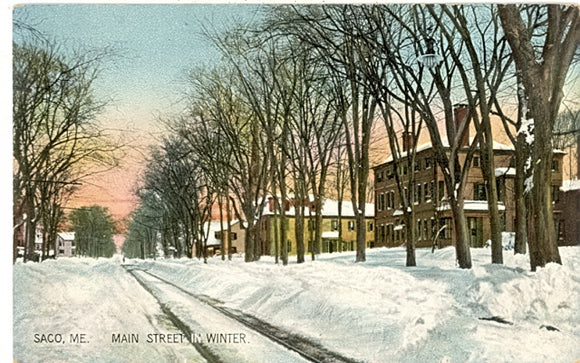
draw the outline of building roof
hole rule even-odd
[[[221,239],[217,239],[215,236],[216,231],[217,232],[221,232],[222,227],[220,225],[220,221],[211,221],[211,222],[205,222],[203,228],[204,228],[204,232],[207,231],[208,225],[208,223],[209,223],[209,231],[206,244],[208,246],[216,246],[221,245]],[[238,220],[232,220],[230,224],[232,226],[238,223],[240,221]],[[223,224],[223,228],[225,229],[227,224],[224,220]]]
[[[337,231],[325,231],[324,233],[323,231],[321,236],[322,238],[331,239],[338,239],[339,237],[339,232]]]
[[[330,199],[324,199],[321,213],[323,217],[338,217],[339,213],[339,205],[338,201]],[[341,208],[341,216],[354,218],[355,216],[352,204],[349,200],[343,200]],[[364,212],[366,217],[374,217],[374,204],[370,203],[365,203],[365,210]],[[263,215],[272,215],[275,213],[271,211],[270,212],[268,203],[265,203]],[[290,206],[289,210],[285,212],[287,216],[295,216],[295,206]],[[305,208],[305,216],[310,215],[310,210],[307,205]],[[308,200],[313,201],[314,199],[312,195],[310,195]],[[316,215],[316,211],[312,211],[312,215]],[[292,195],[287,197],[291,199]]]
[[[507,145],[494,141],[493,144],[493,149],[495,150],[512,151],[516,149],[511,145]],[[433,147],[432,142],[428,142],[417,146],[416,150],[417,154],[418,152],[430,149]],[[448,139],[443,136],[442,141],[443,146],[447,148],[450,147]],[[393,157],[391,154],[388,158],[376,166],[391,162],[393,161]],[[399,158],[403,158],[407,156],[407,152],[400,153]],[[469,139],[470,146],[474,142],[475,138],[473,137]]]
[[[503,167],[499,168],[496,168],[495,171],[495,175],[496,177],[503,176],[515,176],[516,174],[516,169],[513,167]]]
[[[75,240],[75,232],[58,232],[57,235],[64,240]]]

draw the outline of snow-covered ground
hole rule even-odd
[[[490,265],[490,249],[472,249],[473,270],[461,270],[455,266],[453,248],[438,250],[433,254],[427,249],[417,251],[418,268],[405,268],[405,251],[399,248],[367,250],[367,263],[354,263],[354,253],[326,254],[304,264],[275,265],[270,257],[247,265],[239,256],[232,262],[213,257],[206,265],[196,260],[130,261],[197,294],[203,294],[223,301],[225,305],[254,315],[275,325],[305,336],[343,355],[365,362],[573,362],[580,359],[580,247],[560,248],[564,266],[552,264],[531,273],[527,256],[514,256],[512,251],[504,251],[504,265]],[[14,265],[14,359],[18,361],[88,361],[111,362],[160,361],[197,361],[197,353],[188,344],[120,344],[111,342],[111,333],[170,332],[174,330],[164,318],[158,304],[121,266],[118,258],[99,261],[75,258]],[[65,334],[65,344],[35,343],[35,334],[52,333]],[[69,334],[86,333],[88,344],[69,343]],[[511,324],[480,319],[498,316]]]

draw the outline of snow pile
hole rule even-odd
[[[580,257],[578,248],[563,249],[565,266],[550,265],[536,273],[530,273],[527,257],[505,253],[506,265],[490,265],[490,249],[473,249],[474,270],[458,270],[455,264],[453,248],[447,248],[431,254],[429,250],[418,250],[417,257],[419,268],[404,268],[405,254],[403,248],[367,250],[367,263],[355,264],[353,253],[323,255],[316,261],[301,265],[277,266],[268,257],[256,264],[246,264],[240,261],[225,262],[212,258],[207,266],[195,261],[168,261],[146,264],[152,271],[189,288],[192,292],[208,295],[221,300],[228,306],[242,310],[282,327],[301,334],[347,356],[370,362],[413,361],[417,362],[447,360],[452,362],[477,361],[510,362],[572,361],[580,357],[578,322],[579,281],[574,278]],[[512,325],[482,319],[480,318],[502,317]],[[540,329],[541,325],[557,327],[559,332]],[[536,339],[528,339],[527,335],[534,335]],[[527,340],[534,343],[526,346]]]
[[[273,259],[266,257],[256,263],[244,263],[240,256],[231,262],[212,257],[207,265],[195,260],[133,261],[136,265],[197,293],[221,300],[225,305],[256,316],[274,325],[304,336],[346,356],[365,362],[570,362],[580,359],[580,280],[577,273],[580,263],[580,247],[561,247],[563,266],[550,264],[536,272],[529,272],[529,257],[504,251],[504,265],[491,265],[490,248],[471,249],[474,269],[464,270],[457,268],[454,249],[447,248],[431,253],[430,249],[417,250],[417,267],[405,268],[405,250],[401,248],[368,250],[366,263],[354,263],[354,252],[325,254],[298,266],[293,260],[289,266],[275,265]],[[89,262],[76,259],[15,266],[15,360],[31,361],[45,353],[41,346],[29,343],[34,331],[89,329],[92,336],[105,336],[115,330],[130,332],[152,326],[162,330],[157,303],[114,261]],[[138,345],[138,349],[149,348],[146,352],[132,350],[130,345],[110,347],[109,340],[81,348],[78,352],[62,350],[51,357],[82,357],[90,361],[134,361],[135,357],[154,359],[168,352],[156,347]]]
[[[194,362],[199,360],[195,351],[186,346],[178,346],[171,351],[164,345],[112,344],[112,335],[122,333],[152,333],[176,330],[165,318],[159,319],[163,314],[154,298],[146,292],[121,266],[119,258],[95,260],[91,259],[63,258],[39,263],[16,264],[13,269],[14,283],[13,319],[14,323],[14,361],[23,362],[160,362],[169,360]],[[84,334],[84,343],[71,342],[71,334]],[[63,339],[57,343],[50,343],[58,338],[57,334]]]

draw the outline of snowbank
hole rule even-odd
[[[528,256],[514,256],[512,251],[504,251],[504,265],[491,265],[490,249],[472,249],[473,270],[457,269],[452,247],[436,251],[421,249],[417,251],[417,267],[405,268],[405,252],[403,248],[367,250],[367,263],[354,263],[354,252],[326,254],[300,265],[293,262],[288,266],[275,265],[272,259],[266,257],[256,263],[244,263],[240,256],[231,262],[212,257],[206,265],[196,260],[160,260],[135,263],[198,294],[204,294],[223,301],[225,305],[257,316],[275,325],[303,335],[347,356],[366,362],[571,362],[580,359],[580,280],[577,273],[580,266],[580,247],[560,247],[564,266],[552,264],[530,273]],[[83,261],[62,259],[48,263],[15,265],[15,304],[22,307],[15,310],[15,353],[25,358],[38,354],[37,347],[26,343],[30,329],[78,326],[93,321],[100,321],[97,330],[102,331],[152,324],[143,317],[153,315],[158,307],[115,262],[100,261],[85,266]],[[98,301],[98,313],[92,308],[83,308],[89,298]],[[58,309],[68,305],[79,307],[63,312]],[[114,361],[122,361],[132,352],[124,353]],[[40,283],[49,285],[51,289],[40,288]],[[161,351],[150,352],[158,357]]]

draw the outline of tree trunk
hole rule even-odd
[[[411,208],[411,212],[405,212],[406,218],[407,228],[408,232],[407,232],[406,255],[406,267],[412,267],[416,266],[415,249],[415,243],[417,236],[417,231],[415,225],[415,213],[414,208]]]
[[[466,269],[470,269],[472,266],[469,243],[467,236],[467,229],[465,213],[463,207],[463,200],[450,200],[453,215],[454,227],[455,228],[454,232],[456,240],[456,257],[460,268]]]
[[[497,264],[503,264],[503,250],[501,232],[501,221],[498,208],[498,189],[495,174],[495,167],[493,147],[493,141],[491,133],[491,128],[489,122],[484,122],[485,145],[481,145],[482,167],[482,171],[486,184],[486,190],[488,205],[488,213],[490,221],[491,241],[492,263]]]
[[[546,104],[541,108],[540,102],[545,103],[535,97],[530,98],[532,104],[536,103],[531,109],[537,108],[533,113],[535,122],[534,158],[535,160],[535,167],[533,173],[533,186],[531,200],[531,208],[530,212],[534,222],[532,227],[533,233],[530,237],[530,262],[532,271],[535,271],[537,267],[542,267],[551,262],[561,263],[555,232],[551,194],[551,170],[552,152],[551,141],[552,129],[548,117],[549,109]]]

